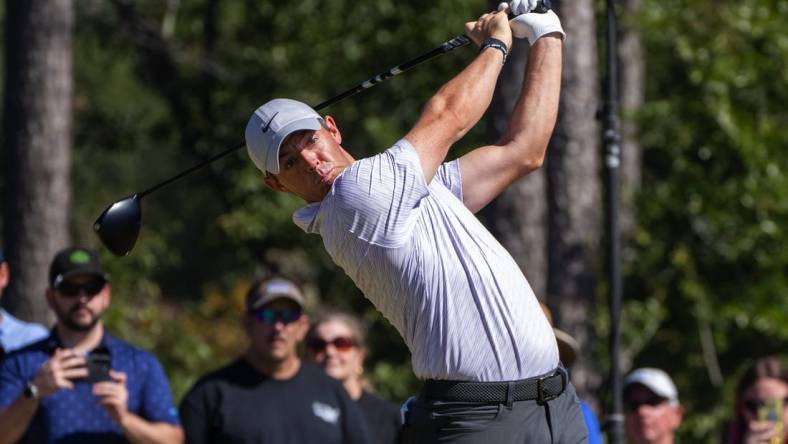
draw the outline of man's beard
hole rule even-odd
[[[89,308],[85,306],[80,306],[76,305],[67,313],[62,313],[58,311],[56,314],[60,322],[65,326],[73,331],[84,332],[90,331],[99,321],[101,316],[95,313]],[[83,308],[92,314],[91,320],[86,323],[76,321],[72,316],[76,311]]]

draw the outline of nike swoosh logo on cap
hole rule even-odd
[[[266,133],[269,129],[271,124],[274,119],[279,113],[280,112],[276,112],[271,118],[266,125],[261,128],[263,133]]]

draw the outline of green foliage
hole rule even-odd
[[[731,386],[747,359],[788,349],[788,255],[785,248],[788,223],[788,153],[782,149],[788,137],[788,36],[788,3],[771,0],[682,2],[646,0],[641,17],[626,18],[642,31],[647,57],[647,104],[638,115],[644,152],[643,186],[639,198],[639,228],[629,249],[634,260],[626,267],[623,341],[637,365],[658,365],[674,375],[689,413],[681,432],[686,442],[716,440],[729,413]],[[209,2],[76,2],[74,137],[74,236],[78,241],[99,246],[90,227],[106,204],[149,186],[239,141],[250,111],[271,98],[288,96],[314,104],[461,33],[463,23],[484,11],[486,2],[465,0],[352,2],[347,0],[307,1],[283,5],[272,2],[217,2],[216,14],[206,14]],[[417,390],[406,349],[399,336],[324,253],[319,237],[304,235],[291,221],[292,211],[300,205],[297,199],[263,190],[259,173],[240,151],[143,200],[143,230],[133,253],[124,259],[104,256],[113,276],[114,305],[107,319],[112,331],[160,356],[178,399],[197,376],[232,359],[245,345],[237,320],[246,284],[257,274],[280,271],[308,283],[307,289],[327,303],[358,312],[370,327],[369,378],[379,393],[400,401]],[[409,129],[427,97],[473,56],[473,50],[459,50],[325,110],[337,118],[347,147],[357,158],[385,149]],[[602,340],[608,334],[608,317],[599,309],[596,323]],[[716,355],[723,377],[721,385],[712,384],[714,371],[709,355]],[[600,340],[598,364],[603,371],[609,360]],[[704,331],[711,332],[713,351],[701,339]],[[467,145],[481,141],[482,134],[473,132]]]
[[[751,359],[788,350],[788,255],[784,246],[788,240],[788,154],[783,148],[788,136],[788,98],[786,66],[788,43],[784,30],[788,24],[788,6],[783,2],[757,0],[748,2],[718,1],[712,2],[646,1],[639,21],[647,54],[647,103],[639,116],[644,154],[643,185],[639,201],[639,227],[633,247],[636,259],[627,268],[624,341],[637,354],[635,364],[660,366],[674,375],[689,413],[681,431],[686,441],[719,441],[723,422],[731,414],[731,393],[739,369]],[[714,359],[704,358],[704,352],[716,355],[723,378],[719,385],[714,381]],[[713,349],[702,343],[701,334],[707,327],[711,333]]]

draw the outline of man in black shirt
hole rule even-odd
[[[368,435],[361,414],[340,383],[334,380],[313,364],[302,362],[297,353],[297,346],[305,337],[310,322],[303,312],[304,298],[300,289],[293,283],[285,279],[274,277],[253,283],[247,294],[247,309],[241,322],[251,343],[245,353],[232,363],[201,378],[183,399],[179,410],[188,443],[367,443]]]

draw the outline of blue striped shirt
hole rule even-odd
[[[366,296],[398,330],[411,351],[414,371],[421,378],[479,381],[509,381],[540,375],[552,370],[559,364],[555,337],[525,277],[511,256],[467,208],[462,201],[462,187],[458,160],[443,164],[430,184],[425,182],[418,154],[404,138],[384,153],[352,163],[337,179],[328,194],[321,202],[308,205],[296,211],[293,221],[307,232],[319,234],[330,256],[353,280]]]

